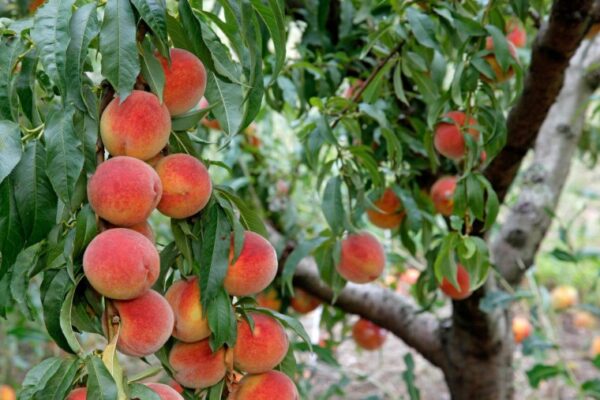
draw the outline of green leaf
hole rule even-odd
[[[221,288],[218,292],[207,312],[207,319],[211,331],[210,344],[213,352],[225,344],[229,347],[234,347],[237,337],[237,323],[234,311],[231,304],[231,300],[225,289]]]
[[[35,315],[36,311],[31,302],[28,293],[29,282],[30,278],[29,274],[37,263],[42,247],[42,243],[38,242],[19,253],[14,264],[13,269],[10,289],[12,296],[21,311],[28,319],[33,320]]]
[[[54,190],[63,203],[74,208],[75,204],[73,204],[75,188],[78,179],[83,169],[84,159],[81,143],[75,132],[73,121],[75,109],[69,106],[65,108],[51,111],[48,116],[44,134],[46,141],[47,159],[47,174]]]
[[[436,48],[437,46],[435,39],[435,26],[428,16],[420,12],[416,8],[410,7],[406,11],[406,15],[412,31],[419,43],[424,46],[430,48]]]
[[[64,400],[72,387],[80,364],[79,360],[75,358],[69,358],[64,360],[63,360],[59,368],[49,380],[46,387],[43,391],[43,397],[37,397],[46,400]]]
[[[69,25],[75,0],[48,0],[43,6],[38,9],[35,15],[33,27],[31,31],[31,37],[39,49],[39,53],[40,59],[45,71],[59,88],[60,93],[66,94],[66,81],[67,49],[70,40]]]
[[[44,277],[44,281],[51,280],[47,283],[48,287],[46,294],[42,299],[42,305],[46,329],[51,337],[59,347],[68,352],[72,353],[73,351],[63,332],[60,319],[62,306],[65,298],[69,291],[74,285],[70,278],[66,269],[62,269],[54,275],[49,274]]]
[[[224,378],[216,384],[208,388],[207,397],[206,395],[206,400],[221,400],[223,396],[223,391],[225,384]]]
[[[76,337],[72,325],[72,316],[71,318],[74,297],[78,283],[82,280],[83,274],[72,287],[68,291],[64,299],[61,307],[59,316],[60,316],[59,324],[63,335],[71,350],[74,353],[82,354],[83,350]]]
[[[182,28],[180,32],[176,32],[182,47],[194,53],[203,63],[208,71],[216,71],[215,64],[211,53],[204,41],[200,22],[193,12],[191,6],[188,1],[180,1],[178,7],[181,24],[179,24]],[[173,28],[170,29],[177,29],[177,24],[172,24]],[[170,19],[168,24],[171,24]],[[210,98],[208,103],[211,103]],[[171,30],[169,32],[171,35]]]
[[[24,51],[24,46],[20,40],[13,40],[10,44],[0,40],[0,63],[3,67],[0,71],[0,119],[11,120],[17,120],[16,109],[16,104],[14,103],[13,82],[13,75],[15,66],[20,55]],[[0,139],[2,136],[0,133]]]
[[[244,227],[249,230],[255,232],[268,239],[269,235],[263,221],[260,217],[256,210],[250,207],[231,189],[225,186],[217,186],[214,191],[222,195],[233,204],[234,204],[240,213],[240,219]]]
[[[147,400],[161,400],[161,397],[154,391],[149,387],[143,384],[135,383],[129,385],[129,392],[130,398],[134,399]]]
[[[28,371],[22,383],[21,389],[18,395],[18,400],[33,400],[36,394],[44,391],[49,380],[61,367],[62,359],[57,357],[53,357],[45,360]]]
[[[161,64],[155,55],[151,48],[150,41],[146,38],[142,44],[142,58],[141,69],[144,79],[149,85],[153,93],[156,94],[162,104],[163,98],[163,92],[165,81],[164,71]]]
[[[152,288],[160,293],[164,293],[166,289],[166,284],[165,280],[168,272],[170,268],[179,254],[179,252],[176,246],[175,242],[171,242],[161,250],[160,255],[160,272],[159,277]]]
[[[117,386],[113,378],[100,358],[91,355],[86,362],[86,366],[88,374],[87,387],[87,400],[118,400],[118,393]]]
[[[501,67],[502,71],[506,71],[508,69],[510,62],[510,58],[509,45],[505,36],[503,32],[494,25],[487,25],[485,28],[490,34],[493,40],[493,52],[500,67]]]
[[[175,242],[176,246],[179,251],[183,256],[186,262],[189,264],[188,267],[191,268],[193,264],[192,251],[190,239],[184,232],[183,227],[189,222],[179,220],[171,219],[171,228]]]
[[[34,140],[27,143],[23,156],[14,171],[13,178],[18,184],[15,188],[16,205],[25,235],[30,243],[35,243],[45,238],[55,224],[57,208],[57,198],[46,172],[46,151],[40,140]]]
[[[285,374],[293,380],[295,379],[297,371],[297,364],[296,359],[294,353],[294,346],[289,346],[288,351],[285,357],[282,361],[277,367],[277,369]]]
[[[560,375],[567,376],[567,372],[563,366],[559,365],[549,365],[537,364],[526,372],[528,379],[529,383],[533,388],[537,388],[541,382],[552,378]]]
[[[137,10],[141,17],[146,23],[152,31],[164,45],[168,45],[166,14],[167,16],[165,0],[131,0],[131,2]]]
[[[535,298],[532,292],[520,290],[513,294],[499,290],[495,291],[487,292],[484,298],[479,302],[479,309],[484,312],[489,313],[497,309],[504,310],[510,307],[512,303],[525,299]]]
[[[406,385],[410,400],[420,400],[420,390],[416,387],[415,378],[416,378],[415,371],[415,365],[414,360],[411,353],[407,353],[404,357],[404,361],[406,366],[406,370],[402,372],[402,377]]]
[[[0,266],[0,280],[2,279],[16,258],[17,255],[25,245],[25,241],[22,229],[22,224],[20,220],[16,206],[16,202],[12,183],[12,179],[8,179],[0,184],[0,258],[1,262]],[[0,301],[0,315],[4,315],[4,311],[2,307],[2,301]],[[0,292],[0,298],[8,292]]]
[[[456,232],[452,232],[444,237],[434,263],[434,270],[437,281],[441,283],[445,277],[455,288],[459,288],[457,280],[457,267],[454,250],[456,248],[459,237]]]
[[[322,202],[322,211],[333,233],[337,235],[342,233],[344,229],[345,215],[344,207],[342,202],[341,185],[342,182],[340,176],[335,176],[330,179],[326,185],[323,195]]]
[[[21,139],[21,133],[18,125],[10,121],[0,121],[0,183],[9,175],[19,162],[22,154]]]
[[[96,10],[97,6],[94,2],[82,6],[75,11],[71,20],[70,27],[70,41],[66,51],[66,74],[67,100],[74,102],[79,109],[83,111],[86,109],[84,97],[82,90],[82,75],[90,44],[99,33],[100,27]]]
[[[39,58],[37,49],[32,49],[21,59],[21,69],[14,83],[21,108],[24,114],[32,124],[37,121],[38,115],[36,100],[36,94],[34,91],[36,80],[36,72]],[[0,103],[2,103],[2,96],[0,95]],[[4,70],[0,73],[0,77],[4,71]],[[0,93],[4,90],[0,88]],[[0,104],[0,110],[2,107]]]
[[[593,379],[585,381],[582,385],[581,388],[585,394],[591,397],[596,399],[600,399],[600,379]]]
[[[269,85],[274,82],[283,67],[286,56],[286,35],[284,15],[284,11],[280,1],[276,0],[268,0],[268,7],[262,0],[251,0],[252,5],[261,17],[269,32],[274,45],[275,51],[276,61]]]
[[[140,70],[140,66],[136,43],[136,25],[133,10],[129,0],[111,0],[106,3],[105,13],[100,33],[100,51],[102,55],[102,73],[113,86],[122,103],[132,91]]]
[[[300,261],[306,257],[311,253],[327,239],[325,238],[319,237],[311,240],[299,242],[292,252],[288,256],[285,261],[282,274],[281,275],[281,279],[284,285],[286,285],[290,292],[293,290],[292,281],[295,270]]]
[[[207,109],[196,110],[172,117],[172,131],[186,131],[193,128],[197,126],[198,122],[207,116],[211,110],[211,108],[205,108]]]
[[[213,106],[212,112],[219,122],[223,130],[229,135],[239,132],[241,125],[243,114],[243,104],[244,100],[241,86],[233,83],[228,83],[219,79],[213,72],[207,72],[207,84],[205,96],[211,106]]]
[[[309,350],[312,351],[312,344],[309,336],[301,322],[295,318],[278,312],[273,310],[259,307],[248,307],[249,310],[255,311],[272,316],[278,320],[287,328],[291,330],[295,333],[309,346]]]

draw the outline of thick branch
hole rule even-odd
[[[486,170],[486,174],[502,201],[503,200],[520,167],[522,160],[533,143],[550,107],[554,102],[563,85],[564,73],[572,56],[580,44],[592,21],[591,15],[593,0],[555,0],[549,21],[538,35],[533,46],[531,64],[525,80],[523,93],[508,117],[507,126],[508,131],[507,144]]]
[[[499,271],[512,284],[518,283],[525,269],[531,265],[539,247],[552,221],[550,213],[557,206],[563,186],[570,171],[571,161],[582,133],[585,117],[585,111],[587,102],[599,83],[596,71],[591,76],[587,74],[587,68],[600,60],[600,44],[592,44],[584,42],[574,57],[566,73],[565,84],[556,102],[552,107],[540,131],[535,146],[535,154],[533,162],[524,175],[523,187],[516,203],[508,215],[499,234],[492,243],[492,255]]]

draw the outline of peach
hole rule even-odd
[[[133,230],[141,234],[147,238],[153,243],[155,243],[155,238],[154,233],[150,225],[147,221],[143,221],[145,222],[126,227],[129,229]],[[109,223],[106,223],[106,229],[111,229],[118,228],[120,227]]]
[[[593,338],[592,343],[590,349],[590,354],[592,357],[596,357],[600,355],[600,336],[597,336]]]
[[[238,258],[234,261],[233,235],[230,251],[229,264],[226,276],[224,280],[224,287],[230,295],[237,296],[244,296],[253,295],[265,289],[273,280],[277,272],[278,261],[275,250],[271,244],[264,238],[258,234],[247,230],[244,234],[244,240],[241,252]]]
[[[297,312],[302,314],[306,314],[313,311],[321,305],[321,301],[307,292],[299,288],[294,288],[294,296],[291,300],[291,307]]]
[[[215,119],[209,119],[205,117],[201,120],[201,124],[206,127],[210,129],[217,130],[221,130],[221,127],[219,121]],[[201,110],[206,108],[209,107],[209,104],[205,97],[202,97],[197,107]]]
[[[282,325],[274,318],[264,314],[254,312],[249,314],[254,323],[254,329],[251,328],[248,322],[244,319],[240,320],[237,325],[238,331],[237,341],[234,348],[234,365],[237,369],[250,373],[259,373],[266,372],[276,367],[286,356],[289,346],[289,341],[286,333]]]
[[[594,328],[597,324],[597,320],[595,316],[589,312],[585,311],[576,311],[573,317],[573,322],[574,326],[580,329],[590,329]]]
[[[261,307],[267,308],[275,311],[279,311],[281,309],[282,303],[278,293],[275,289],[271,287],[263,291],[256,295],[257,304]]]
[[[0,385],[0,400],[16,400],[16,395],[15,391],[11,386],[5,385]],[[85,394],[84,392],[84,397],[81,397],[82,400],[85,400]],[[75,398],[71,400],[77,400],[77,398]]]
[[[184,388],[176,381],[172,379],[169,383],[168,385],[172,388],[178,393],[180,394],[184,392]]]
[[[34,13],[45,1],[46,0],[34,0],[29,4],[28,9],[30,13]],[[6,400],[1,397],[0,396],[0,400]]]
[[[405,215],[400,200],[391,188],[387,188],[384,192],[382,196],[373,203],[377,209],[371,209],[367,210],[368,219],[375,226],[385,229],[394,229],[399,227]]]
[[[80,388],[77,388],[71,391],[67,397],[66,400],[86,400],[87,396],[87,389],[84,387]],[[0,398],[2,400],[6,400],[1,397]]]
[[[168,141],[171,129],[171,121],[168,109],[164,104],[160,104],[158,97],[149,92],[134,90],[121,104],[119,96],[112,100],[101,115],[100,130],[102,140],[107,151],[114,156],[129,156],[144,160],[152,158],[164,148]]]
[[[361,318],[352,326],[352,336],[357,345],[366,350],[372,351],[381,347],[385,342],[387,335],[387,331],[370,321]]]
[[[414,268],[409,268],[403,272],[400,276],[400,281],[405,283],[409,285],[413,285],[416,284],[420,275],[420,271]]]
[[[445,277],[440,285],[441,291],[449,297],[455,300],[461,300],[466,298],[470,296],[471,292],[470,287],[470,278],[468,273],[465,268],[461,265],[457,263],[457,275],[456,279],[459,285],[459,288],[457,288],[448,280]]]
[[[161,400],[184,400],[184,398],[174,389],[170,386],[164,384],[158,383],[146,383],[145,385],[151,389],[158,394]]]
[[[163,96],[164,103],[168,109],[171,115],[180,115],[190,110],[200,101],[204,94],[206,88],[207,76],[205,67],[201,60],[190,52],[182,49],[174,48],[170,50],[170,65],[168,60],[161,56],[157,56],[162,65],[165,76],[165,82]]]
[[[219,382],[226,375],[225,350],[222,348],[213,353],[210,347],[208,339],[192,343],[176,342],[169,355],[169,361],[174,371],[174,376],[175,380],[185,387],[196,389],[209,387]]]
[[[277,371],[270,371],[265,373],[245,376],[230,395],[228,400],[298,400],[299,396],[295,384],[288,376],[281,372]]]
[[[507,22],[506,26],[506,30],[507,34],[506,37],[508,41],[512,43],[515,47],[520,48],[525,47],[527,40],[527,35],[525,30],[521,22],[517,18],[512,18]]]
[[[477,121],[470,116],[467,124],[467,118],[465,113],[460,111],[453,111],[446,114],[444,117],[453,121],[452,123],[445,122],[441,122],[436,126],[434,140],[434,146],[440,154],[450,159],[459,160],[464,157],[466,150],[466,146],[465,139],[463,135],[465,133],[471,135],[476,142],[479,138],[479,131],[474,127]]]
[[[344,98],[348,99],[352,99],[356,91],[357,91],[363,86],[365,82],[362,80],[358,79],[344,91],[343,96]]]
[[[162,194],[162,186],[158,174],[148,165],[141,161],[134,158],[121,156],[109,159],[100,165],[88,182],[87,192],[89,201],[92,208],[98,216],[117,226],[130,226],[143,223],[157,206]]]
[[[493,71],[496,79],[490,80],[487,76],[481,75],[482,79],[488,82],[493,82],[500,83],[505,81],[511,78],[515,73],[514,67],[510,66],[505,72],[501,67],[494,53],[493,55],[494,45],[493,40],[491,36],[486,38],[486,45],[485,49],[491,52],[489,55],[484,56],[484,60],[489,64]],[[515,61],[518,61],[517,56],[516,49],[512,42],[509,41],[507,42],[510,55]]]
[[[124,354],[136,357],[144,357],[152,354],[159,350],[168,340],[174,328],[174,315],[168,302],[157,292],[150,290],[133,300],[116,300],[112,303],[120,319],[120,332],[117,344],[117,349]],[[106,326],[106,319],[103,315],[103,322]]]
[[[204,164],[194,157],[186,154],[179,153],[170,155],[160,160],[156,166],[156,171],[161,181],[163,189],[162,197],[157,207],[161,213],[170,217],[180,219],[189,217],[197,213],[205,207],[210,198],[212,190],[212,185],[210,177]]]
[[[457,182],[457,177],[451,176],[446,176],[437,180],[432,187],[430,195],[437,212],[445,216],[448,216],[452,215],[454,201],[453,200]]]
[[[577,304],[578,302],[578,294],[577,290],[573,287],[568,285],[562,285],[553,289],[551,293],[551,302],[554,309],[560,310],[568,308]]]
[[[211,333],[206,318],[203,313],[200,298],[200,290],[198,280],[196,277],[189,280],[180,280],[174,283],[168,290],[165,295],[166,299],[172,307],[175,318],[175,326],[172,335],[179,340],[185,342],[195,342],[209,337]]]
[[[512,324],[512,328],[513,336],[515,343],[520,343],[531,335],[533,329],[531,324],[527,318],[518,316],[513,318]]]
[[[386,262],[386,258],[384,249],[380,242],[372,235],[366,232],[351,234],[342,240],[340,259],[336,267],[339,274],[346,280],[356,283],[365,283],[370,282],[378,278],[383,272]]]
[[[160,272],[160,260],[158,252],[152,243],[141,234],[132,230],[123,228],[114,228],[101,233],[92,240],[85,251],[83,258],[83,267],[85,275],[92,287],[102,295],[113,299],[126,300],[136,298],[148,290],[156,281]]]

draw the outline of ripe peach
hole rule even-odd
[[[409,268],[403,272],[400,276],[400,281],[406,283],[410,285],[414,285],[417,282],[420,275],[420,271],[414,268]]]
[[[531,324],[527,318],[518,316],[513,318],[512,323],[512,329],[514,341],[517,343],[521,343],[525,339],[531,335],[533,329]]]
[[[222,348],[213,353],[210,347],[208,339],[192,343],[176,342],[169,355],[169,361],[174,371],[174,379],[183,386],[196,389],[209,387],[219,382],[226,375],[225,350]]]
[[[271,287],[257,294],[256,297],[257,304],[261,307],[267,308],[275,311],[279,311],[281,309],[282,303],[278,293],[275,289]]]
[[[321,305],[321,301],[307,292],[299,288],[294,288],[294,296],[291,300],[291,307],[297,312],[302,314],[306,314],[313,311]]]
[[[470,116],[467,124],[467,118],[465,113],[460,111],[452,111],[443,116],[447,119],[451,119],[454,123],[441,122],[436,126],[434,140],[434,146],[441,155],[454,160],[458,160],[465,156],[466,146],[465,139],[463,135],[465,133],[471,135],[476,142],[479,138],[479,131],[475,128],[476,120]]]
[[[238,335],[236,344],[234,348],[234,364],[237,369],[250,373],[259,373],[266,372],[276,367],[284,358],[287,353],[289,346],[289,341],[286,333],[283,327],[276,319],[261,313],[249,313],[254,323],[254,329],[252,330],[248,322],[244,319],[240,320],[237,325],[238,331]]]
[[[399,227],[405,215],[400,200],[391,188],[387,188],[379,199],[373,202],[374,206],[380,210],[372,209],[367,210],[367,214],[370,222],[376,226],[385,229],[394,229]]]
[[[136,298],[148,290],[156,281],[160,272],[160,260],[159,255],[152,242],[141,234],[132,230],[123,228],[113,228],[105,231],[96,236],[90,243],[85,251],[83,259],[83,268],[86,277],[94,289],[104,296],[115,299],[124,300]]]
[[[170,217],[180,219],[189,217],[197,213],[205,207],[210,198],[212,190],[212,185],[210,177],[204,164],[194,157],[186,154],[179,153],[170,155],[160,160],[156,166],[156,171],[161,181],[163,189],[162,196],[157,207],[160,212]]]
[[[578,303],[578,294],[577,290],[573,287],[568,285],[562,285],[553,289],[551,293],[551,300],[553,308],[559,310],[565,309],[575,305]]]
[[[461,265],[457,263],[457,281],[459,285],[458,289],[449,281],[445,277],[440,285],[441,291],[449,297],[455,300],[461,300],[466,298],[470,296],[471,292],[470,287],[470,278],[468,273],[465,268]]]
[[[86,400],[87,394],[87,389],[84,387],[80,388],[77,388],[70,392],[66,399],[67,400]],[[4,398],[0,396],[0,400],[9,400]]]
[[[597,336],[593,338],[592,343],[590,349],[590,355],[593,357],[599,356],[600,354],[600,336]]]
[[[244,296],[253,295],[263,290],[272,282],[276,275],[278,262],[275,250],[271,244],[264,238],[258,234],[247,230],[244,235],[244,239],[243,246],[238,258],[233,262],[234,255],[233,240],[232,235],[232,243],[230,251],[229,265],[226,276],[224,280],[224,287],[230,295],[237,296]]]
[[[362,348],[370,351],[375,350],[381,347],[385,341],[387,336],[387,331],[370,321],[361,318],[353,325],[352,332],[353,340]]]
[[[176,381],[172,379],[169,383],[168,385],[176,391],[176,392],[180,394],[184,392],[184,388]]]
[[[342,241],[340,259],[336,268],[339,274],[346,280],[356,283],[365,283],[370,282],[378,278],[382,273],[385,267],[386,259],[384,248],[378,240],[372,235],[366,232],[362,232],[349,235]]]
[[[505,72],[501,67],[496,58],[495,54],[493,53],[494,48],[494,44],[491,36],[486,38],[486,45],[485,49],[492,52],[484,57],[485,61],[489,64],[493,71],[495,75],[495,79],[491,80],[486,76],[482,75],[482,79],[488,82],[493,82],[500,83],[505,81],[511,78],[515,73],[514,67],[510,66]],[[516,49],[512,42],[509,41],[507,42],[510,55],[515,61],[518,61],[517,56]]]
[[[348,99],[352,99],[352,96],[353,98],[355,92],[359,90],[364,84],[365,82],[362,80],[358,79],[350,86],[344,91],[343,96],[344,98]]]
[[[512,18],[506,23],[507,40],[512,43],[515,47],[520,48],[525,47],[527,39],[526,32],[521,22],[517,18]]]
[[[445,216],[448,216],[452,215],[454,201],[453,200],[457,182],[457,177],[451,176],[446,176],[437,180],[432,187],[430,195],[436,211]]]
[[[209,119],[205,117],[201,120],[201,124],[206,127],[210,129],[217,130],[221,130],[221,127],[219,121],[215,119]],[[198,105],[198,108],[201,110],[206,108],[209,107],[209,103],[203,96]]]
[[[211,333],[206,318],[203,313],[200,298],[200,290],[198,280],[196,277],[189,280],[180,280],[174,283],[168,290],[165,295],[166,299],[172,307],[175,318],[175,327],[172,334],[174,337],[184,342],[195,342],[209,337]]]
[[[182,49],[174,48],[170,50],[170,56],[171,60],[170,65],[167,59],[161,56],[158,57],[162,65],[165,76],[165,83],[163,95],[163,100],[171,115],[177,115],[182,114],[192,109],[200,100],[203,97],[206,87],[207,78],[205,66],[200,59],[190,52]]]
[[[119,337],[117,343],[117,349],[124,354],[136,357],[144,357],[152,354],[159,350],[168,340],[173,330],[174,324],[174,318],[172,310],[167,301],[157,292],[150,290],[133,300],[113,300],[113,305],[119,315],[121,324]],[[106,319],[103,315],[103,322],[106,326]]]
[[[127,227],[127,229],[133,230],[143,235],[147,238],[153,243],[155,243],[155,238],[154,233],[150,225],[146,220],[144,222]],[[106,223],[106,229],[121,228],[118,226],[114,225],[110,223]]]
[[[121,104],[119,96],[112,100],[102,114],[100,125],[100,131],[103,142],[107,151],[114,156],[129,156],[144,160],[152,158],[164,148],[168,141],[171,129],[171,121],[168,109],[164,104],[160,104],[159,100],[154,94],[144,91],[134,90]]]
[[[595,316],[589,312],[585,311],[576,311],[573,317],[573,322],[574,326],[580,329],[590,329],[594,328],[597,324],[597,320]]]
[[[0,400],[16,400],[16,395],[15,391],[11,386],[5,385],[0,385]],[[85,396],[81,399],[85,400]],[[71,399],[74,400],[78,400],[76,399]]]
[[[265,373],[245,376],[239,383],[239,384],[229,396],[229,400],[298,400],[299,396],[295,384],[288,376],[281,372],[277,371],[270,371]]]
[[[115,225],[122,226],[130,226],[142,223],[146,220],[158,204],[162,194],[162,185],[156,172],[148,165],[141,161],[131,157],[114,157],[102,163],[88,182],[87,192],[89,201],[92,208],[98,216]]]
[[[174,389],[170,386],[164,384],[158,383],[146,383],[145,385],[151,389],[158,394],[161,400],[184,400],[184,398]]]

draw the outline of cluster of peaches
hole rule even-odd
[[[231,399],[297,399],[295,384],[284,374],[273,370],[287,355],[289,344],[284,327],[275,319],[262,313],[250,313],[253,329],[247,319],[241,318],[238,323],[238,338],[234,348],[213,351],[209,343],[210,329],[201,304],[199,283],[196,277],[185,277],[173,283],[164,296],[152,289],[160,274],[160,258],[154,243],[154,236],[147,220],[154,209],[171,218],[182,219],[195,215],[209,203],[213,185],[206,167],[196,158],[186,154],[162,155],[171,133],[171,116],[182,114],[196,106],[204,94],[206,83],[206,71],[201,61],[191,53],[180,49],[171,49],[170,62],[160,57],[165,75],[163,103],[153,93],[135,90],[122,103],[118,97],[110,102],[101,116],[100,132],[105,148],[112,157],[100,164],[88,183],[88,197],[91,207],[101,220],[104,230],[93,239],[85,250],[83,261],[84,274],[92,287],[106,299],[106,309],[102,321],[109,339],[117,335],[117,348],[121,353],[136,357],[145,357],[157,351],[173,336],[176,340],[169,353],[169,360],[175,380],[182,386],[193,389],[202,389],[216,384],[235,369],[248,374],[233,386]],[[251,296],[266,288],[276,276],[278,260],[273,246],[259,234],[246,231],[240,255],[234,260],[232,247],[224,287],[231,296]],[[184,398],[168,385],[148,384],[164,400],[178,400]],[[69,395],[68,400],[86,399],[86,388],[78,388]]]

